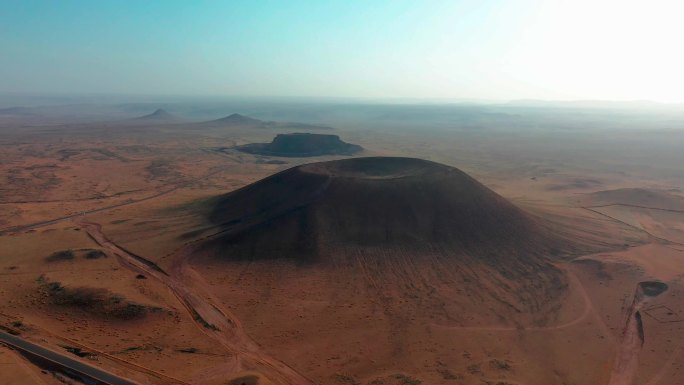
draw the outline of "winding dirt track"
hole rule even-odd
[[[618,345],[615,360],[608,385],[631,385],[635,374],[638,368],[639,356],[643,342],[640,332],[640,325],[639,312],[643,305],[643,300],[637,294],[634,299],[627,322],[624,328],[622,342]]]
[[[642,341],[639,335],[639,324],[636,318],[636,314],[643,306],[643,301],[637,301],[636,298],[624,330],[622,342],[618,349],[608,385],[631,385],[635,374],[638,368],[638,356],[641,350]],[[596,208],[619,206],[683,213],[684,211],[626,204],[618,203],[594,206],[582,206],[581,208],[592,212],[645,233],[655,241],[667,245],[684,245],[684,244],[664,238],[658,237],[643,229],[630,224],[596,210]],[[663,377],[684,347],[684,341],[675,349],[668,360],[659,371],[648,381],[647,385],[656,385]]]
[[[579,207],[583,209],[599,215],[613,221],[627,226],[636,230],[644,233],[658,243],[667,244],[672,244],[677,245],[684,246],[684,244],[670,240],[665,238],[659,237],[651,233],[644,229],[620,220],[593,208],[598,208],[612,206],[619,206],[636,207],[640,206],[633,206],[618,204],[611,204],[613,205],[597,206],[585,206]],[[671,210],[663,210],[666,211],[673,211]]]
[[[599,205],[587,206],[590,208],[597,208],[608,207],[619,206],[636,208],[654,210],[679,213],[684,213],[684,210],[671,209],[656,207],[638,205],[621,203],[612,203],[610,204]]]
[[[83,227],[92,239],[102,247],[107,249],[116,256],[122,265],[138,273],[143,273],[160,281],[172,292],[190,315],[198,327],[207,335],[212,338],[233,353],[233,361],[226,363],[222,368],[228,373],[236,373],[242,370],[255,370],[263,374],[275,385],[314,385],[313,381],[307,378],[286,364],[263,353],[258,345],[248,336],[237,317],[219,307],[216,300],[199,295],[189,290],[187,286],[182,282],[181,277],[190,280],[195,286],[203,289],[205,296],[209,292],[208,288],[193,270],[182,263],[177,263],[171,276],[166,273],[141,257],[131,253],[110,240],[104,235],[100,224],[83,220],[77,220],[78,224]]]

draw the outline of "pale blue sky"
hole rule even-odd
[[[680,20],[683,10],[678,1],[581,0],[571,1],[511,0],[450,1],[354,0],[306,1],[70,1],[0,0],[0,92],[123,93],[185,95],[310,96],[389,98],[508,99],[645,99],[670,102],[684,102],[684,56],[680,47],[684,29]]]

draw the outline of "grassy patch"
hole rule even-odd
[[[124,348],[124,352],[129,352],[142,350],[142,347],[138,346],[132,346],[134,347],[129,347],[125,349]]]
[[[198,352],[198,349],[193,347],[188,347],[190,348],[184,348],[178,349],[179,352],[193,354]]]
[[[68,250],[57,251],[46,257],[46,261],[51,262],[63,261],[67,260],[71,260],[75,258],[75,254],[74,254],[73,250],[70,249]]]
[[[104,288],[76,287],[78,288],[65,287],[59,282],[50,282],[42,275],[38,280],[42,289],[54,305],[73,307],[87,312],[91,314],[103,317],[108,319],[127,320],[141,319],[146,316],[149,310],[159,310],[157,309],[150,309],[146,306],[130,302],[123,297],[115,294]]]
[[[95,249],[82,249],[76,250],[68,249],[54,252],[50,256],[46,257],[46,262],[56,262],[61,261],[74,260],[76,257],[88,259],[93,259],[106,258],[107,256],[103,251]]]
[[[481,368],[479,364],[474,364],[470,365],[466,368],[469,374],[477,374],[481,373]]]
[[[241,376],[230,380],[227,384],[228,385],[258,385],[262,382],[260,380],[259,382],[259,377],[254,375],[248,375],[244,376]]]
[[[87,259],[93,259],[106,258],[107,256],[103,251],[99,250],[90,250],[86,252],[84,256]]]
[[[402,385],[421,385],[422,381],[403,374],[395,374],[393,377],[398,380],[399,380]]]
[[[438,373],[442,376],[443,379],[448,380],[462,380],[463,376],[459,374],[455,373],[450,370],[446,368],[441,368],[437,369]]]
[[[204,319],[201,316],[197,311],[191,308],[191,312],[194,320],[201,324],[204,327],[211,330],[219,331],[220,329],[214,325],[208,322]]]
[[[493,359],[490,361],[490,365],[494,368],[500,370],[504,370],[508,371],[512,369],[511,365],[506,361],[503,360]]]
[[[335,378],[336,382],[347,385],[361,385],[360,382],[356,381],[352,376],[345,374],[335,373]]]
[[[66,345],[61,345],[61,347],[65,349],[68,352],[82,358],[88,358],[93,357],[96,355],[93,353],[84,351],[80,348]]]

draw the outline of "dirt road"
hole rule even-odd
[[[307,378],[286,364],[263,353],[258,345],[246,333],[237,317],[217,305],[218,301],[213,300],[207,293],[198,294],[188,289],[188,286],[203,288],[206,292],[207,287],[191,270],[183,268],[181,263],[170,275],[160,269],[153,263],[140,256],[134,254],[115,244],[104,235],[100,224],[79,219],[78,224],[83,227],[93,240],[116,256],[122,265],[138,273],[143,273],[160,281],[169,288],[190,315],[198,327],[207,335],[215,340],[234,354],[234,359],[223,366],[227,373],[236,373],[242,370],[255,370],[261,373],[276,385],[314,385],[313,381]],[[178,273],[182,271],[186,271],[182,278],[188,280],[193,280],[193,284],[186,286]]]
[[[623,331],[621,343],[618,345],[615,360],[608,385],[631,385],[638,368],[639,357],[643,344],[645,340],[643,326],[640,312],[649,299],[658,296],[667,289],[667,285],[661,282],[653,281],[640,282],[637,286],[632,303],[628,312],[628,317]]]
[[[631,385],[635,373],[638,367],[638,357],[643,341],[641,340],[639,331],[641,322],[639,312],[641,305],[637,304],[633,309],[629,317],[624,330],[622,342],[618,346],[615,360],[608,385]]]
[[[44,221],[21,225],[0,229],[0,235],[30,230],[42,227],[77,218],[85,215],[97,213],[134,204],[154,199],[168,194],[201,180],[206,179],[223,171],[224,170],[215,170],[201,177],[190,180],[162,190],[152,195],[137,199],[131,199],[127,201],[94,209],[84,211]]]

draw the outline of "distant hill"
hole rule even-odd
[[[205,126],[216,127],[254,128],[269,129],[321,129],[328,130],[333,128],[326,126],[309,124],[305,123],[289,122],[285,122],[265,121],[254,118],[236,113],[235,113],[219,119],[203,122],[198,124]]]
[[[347,143],[341,140],[338,135],[302,133],[293,133],[291,134],[278,134],[271,143],[254,143],[236,147],[241,151],[248,153],[264,155],[288,157],[306,157],[326,155],[352,155],[360,152],[364,149],[358,145]]]
[[[143,121],[150,122],[174,122],[182,120],[181,118],[163,109],[156,109],[153,113],[136,118],[131,120],[139,122]]]
[[[205,123],[223,124],[227,125],[244,126],[262,126],[265,122],[260,120],[236,113],[234,113],[225,117],[211,121]]]

